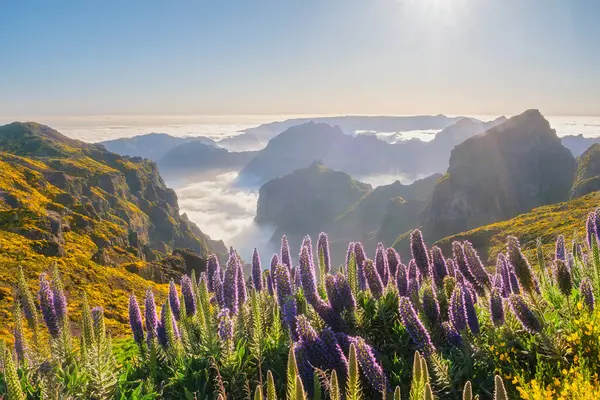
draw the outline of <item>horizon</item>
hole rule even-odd
[[[311,0],[303,2],[276,2],[240,3],[232,1],[184,3],[177,7],[150,1],[141,6],[108,1],[101,5],[68,1],[58,6],[38,1],[5,4],[0,15],[0,50],[4,56],[0,85],[0,109],[5,116],[34,115],[347,115],[414,115],[418,114],[473,115],[512,115],[534,107],[549,116],[596,116],[600,111],[600,57],[595,49],[600,27],[595,23],[600,15],[600,4],[594,1],[532,0],[527,2],[487,0],[384,0],[376,2]]]

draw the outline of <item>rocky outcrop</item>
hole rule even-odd
[[[279,237],[282,232],[292,237],[317,234],[348,208],[371,190],[371,186],[354,180],[347,174],[329,169],[317,162],[313,162],[308,168],[300,169],[286,176],[269,181],[260,188],[257,208],[256,223],[273,225],[279,228],[274,237]]]
[[[600,144],[594,144],[587,150],[581,156],[577,158],[577,171],[575,180],[571,192],[571,198],[575,198],[580,197],[592,192],[600,190]]]
[[[560,140],[545,118],[536,110],[528,110],[498,126],[465,141],[452,151],[448,171],[435,187],[430,204],[424,214],[423,233],[429,241],[512,217],[541,205],[556,203],[568,199],[575,172],[575,160],[570,151],[561,145]]]
[[[113,265],[135,258],[144,258],[143,246],[164,253],[169,252],[176,248],[188,248],[202,256],[210,252],[226,253],[225,245],[213,241],[188,219],[180,216],[176,193],[166,187],[154,163],[140,158],[123,157],[107,151],[102,146],[83,143],[66,137],[48,127],[33,123],[14,123],[0,127],[0,159],[5,177],[1,188],[0,229],[18,234],[36,242],[34,250],[46,256],[60,256],[64,254],[64,232],[71,230],[90,239],[98,247],[92,259],[101,265]]]

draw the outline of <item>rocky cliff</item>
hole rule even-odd
[[[190,268],[200,270],[208,252],[226,253],[223,242],[212,240],[184,216],[180,215],[176,193],[166,187],[154,163],[138,158],[123,157],[107,151],[103,146],[83,143],[66,137],[48,127],[34,123],[13,123],[0,128],[0,326],[3,320],[19,264],[27,276],[32,278],[56,262],[64,276],[67,291],[86,291],[99,304],[106,306],[108,317],[112,324],[125,323],[126,292],[132,289],[143,291],[151,282],[140,277],[162,282],[169,278],[179,278],[182,270],[188,272]],[[193,266],[188,262],[194,252],[199,260]],[[165,257],[173,259],[169,265],[162,262]]]
[[[581,156],[577,158],[577,171],[571,194],[572,198],[580,197],[592,192],[600,190],[600,144],[592,144]]]
[[[560,140],[545,118],[536,110],[529,110],[485,132],[469,139],[454,148],[451,154],[449,170],[435,187],[430,204],[424,214],[423,233],[429,241],[512,217],[542,205],[556,203],[568,199],[576,168],[574,158],[569,150],[562,146]]]

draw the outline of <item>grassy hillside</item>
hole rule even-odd
[[[165,288],[153,282],[164,282],[167,277],[181,275],[181,270],[165,268],[161,259],[177,248],[191,248],[203,257],[210,251],[225,252],[224,244],[212,240],[180,214],[175,193],[166,187],[153,163],[121,156],[108,152],[101,146],[86,144],[66,137],[48,127],[33,123],[14,123],[0,127],[0,337],[9,334],[9,312],[12,306],[18,267],[22,267],[33,291],[38,289],[37,277],[56,263],[64,278],[65,287],[71,299],[71,319],[79,320],[79,304],[82,292],[86,292],[92,304],[104,306],[110,331],[118,336],[127,326],[127,298],[131,289],[141,295],[147,286],[155,286],[160,294]]]
[[[600,192],[595,192],[585,196],[569,201],[533,209],[531,212],[523,214],[511,219],[488,225],[442,239],[436,243],[443,249],[445,254],[450,254],[451,243],[456,240],[460,241],[465,240],[471,241],[481,256],[482,260],[487,260],[490,265],[494,265],[497,254],[505,249],[506,236],[513,235],[519,238],[522,248],[527,251],[535,250],[537,237],[541,239],[547,254],[551,254],[557,235],[562,234],[568,239],[572,238],[575,233],[580,238],[585,238],[585,224],[583,224],[588,213],[600,206]]]

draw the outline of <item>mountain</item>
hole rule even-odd
[[[339,216],[325,230],[336,240],[346,243],[359,240],[366,246],[373,247],[377,242],[381,241],[390,246],[400,232],[404,232],[418,225],[420,214],[427,205],[427,201],[433,191],[437,180],[441,178],[442,174],[435,174],[426,178],[416,181],[409,185],[403,185],[399,180],[389,185],[380,186],[369,192]]]
[[[596,143],[587,149],[582,155],[577,158],[577,171],[571,194],[572,198],[580,197],[589,193],[600,190],[600,144]]]
[[[231,152],[225,149],[200,142],[196,141],[180,145],[166,152],[161,159],[157,161],[159,167],[162,173],[168,176],[172,175],[211,172],[222,170],[240,169],[246,166],[255,156],[257,152],[250,151],[242,152]]]
[[[345,116],[305,118],[296,118],[264,124],[257,127],[244,130],[244,134],[249,134],[265,142],[276,136],[280,133],[292,127],[305,124],[309,122],[339,126],[344,132],[350,135],[354,135],[357,131],[394,132],[420,130],[441,130],[461,119],[461,117],[449,117],[442,115],[431,116],[429,115],[421,116],[403,116],[399,117],[387,116]]]
[[[128,138],[122,138],[101,142],[100,143],[109,151],[122,155],[145,158],[158,163],[166,153],[178,146],[194,142],[202,143],[207,145],[216,146],[216,142],[210,138],[202,137],[192,137],[184,138],[176,137],[163,133],[151,133]]]
[[[592,145],[596,143],[600,143],[600,137],[591,138],[585,137],[581,134],[577,135],[570,135],[562,137],[561,140],[562,144],[570,150],[575,157],[578,157],[582,154]]]
[[[256,151],[260,150],[265,147],[268,140],[261,140],[253,134],[246,133],[222,139],[217,142],[218,146],[226,149],[230,151]]]
[[[594,192],[584,196],[565,202],[539,207],[510,219],[483,226],[466,232],[462,232],[442,239],[435,244],[441,247],[446,255],[452,254],[451,246],[453,241],[459,241],[468,240],[473,243],[484,263],[491,266],[495,265],[497,254],[505,249],[506,239],[509,235],[518,237],[521,245],[525,252],[531,256],[530,260],[535,260],[536,241],[540,237],[544,250],[544,254],[554,254],[554,247],[557,236],[562,234],[566,237],[571,237],[575,231],[580,239],[586,237],[585,224],[581,224],[590,212],[594,211],[600,203],[600,192]],[[545,263],[551,263],[552,259],[547,259]]]
[[[272,139],[240,173],[240,181],[259,184],[307,166],[314,160],[322,160],[327,167],[356,176],[376,175],[397,173],[412,176],[419,176],[446,171],[450,152],[455,145],[504,121],[503,117],[487,123],[467,118],[460,118],[457,122],[438,133],[432,141],[426,142],[416,139],[392,144],[384,142],[373,135],[346,135],[340,127],[310,121],[302,125],[293,126]]]
[[[280,230],[273,236],[278,237],[282,233],[292,236],[301,236],[320,232],[325,226],[371,190],[371,186],[354,180],[347,174],[329,169],[317,162],[313,162],[309,167],[295,171],[281,178],[273,179],[260,187],[255,222],[259,224],[273,224]]]
[[[199,273],[204,267],[204,260],[209,252],[227,253],[223,242],[212,240],[184,215],[180,215],[176,193],[166,187],[154,163],[140,158],[125,157],[109,152],[101,145],[84,143],[66,137],[49,127],[33,123],[16,123],[0,126],[0,266],[0,301],[0,326],[6,326],[5,321],[19,265],[23,267],[26,276],[34,281],[39,273],[56,263],[63,276],[67,291],[80,299],[80,291],[86,292],[97,303],[104,306],[111,325],[122,331],[127,324],[126,309],[128,293],[132,288],[142,295],[146,286],[154,286],[151,280],[163,283],[195,268]]]
[[[481,134],[466,140],[452,150],[448,171],[436,185],[422,223],[423,234],[429,242],[452,234],[510,218],[539,206],[556,203],[568,199],[576,168],[575,161],[570,151],[561,145],[560,140],[545,118],[536,110],[528,110]]]
[[[298,170],[281,178],[276,178],[261,186],[259,193],[256,221],[258,224],[271,225],[276,228],[273,240],[278,241],[282,234],[288,235],[291,243],[299,243],[305,235],[315,236],[322,230],[330,235],[330,252],[335,262],[341,262],[346,251],[348,242],[360,240],[367,248],[374,248],[379,240],[391,246],[398,234],[418,225],[420,213],[424,210],[437,181],[442,176],[438,174],[417,181],[409,185],[404,185],[398,181],[391,184],[372,189],[370,185],[354,180],[346,173],[329,169],[318,162],[314,162],[309,167]]]

